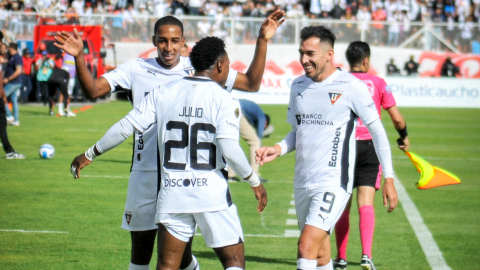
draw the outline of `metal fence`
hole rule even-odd
[[[347,43],[358,40],[366,41],[373,45],[401,48],[414,48],[435,51],[443,51],[447,50],[459,53],[471,53],[471,42],[480,37],[479,26],[473,24],[418,22],[370,22],[339,20],[330,20],[299,18],[288,18],[279,28],[273,39],[274,44],[299,44],[300,31],[303,27],[313,25],[322,25],[330,28],[337,37],[337,43]],[[87,16],[66,17],[66,15],[25,13],[13,13],[9,16],[19,16],[15,23],[10,23],[5,27],[20,39],[33,39],[33,28],[37,23],[60,24],[96,25],[103,25],[105,42],[150,42],[153,31],[153,26],[158,18],[153,16],[142,16],[126,20],[121,14],[94,14]],[[225,40],[227,44],[245,44],[254,43],[263,20],[262,18],[242,17],[225,17],[220,15],[215,17],[209,16],[185,16],[177,17],[184,23],[184,34],[188,43],[210,35],[217,36]]]

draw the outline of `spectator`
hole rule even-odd
[[[396,47],[398,44],[399,36],[400,28],[399,30],[398,12],[396,11],[391,15],[393,16],[388,17],[387,20],[389,22],[388,39],[387,46]]]
[[[13,108],[13,115],[14,121],[10,123],[15,126],[20,126],[19,118],[18,93],[21,87],[21,75],[23,67],[23,63],[22,58],[18,53],[18,45],[15,43],[10,43],[8,46],[8,51],[11,56],[8,61],[5,73],[5,77],[3,81],[5,96],[11,100]],[[11,120],[12,114],[7,106],[5,107],[7,118]]]
[[[404,69],[406,72],[408,77],[409,76],[416,76],[420,75],[418,73],[419,64],[414,61],[414,55],[410,56],[410,60],[409,61],[405,63]]]
[[[195,16],[199,15],[200,8],[203,6],[204,2],[203,0],[190,0],[188,1],[189,5],[189,15],[193,15]],[[234,3],[236,3],[235,1]]]
[[[58,110],[60,115],[64,115],[72,117],[76,116],[76,114],[71,111],[70,108],[70,98],[68,97],[72,96],[73,92],[76,82],[76,75],[75,58],[69,54],[65,53],[64,52],[62,67],[65,70],[69,73],[69,77],[67,90],[68,96],[66,97],[62,97],[67,99],[67,104],[65,109],[64,107],[64,103],[59,102],[58,106],[59,108]]]
[[[362,6],[360,10],[357,12],[357,16],[356,17],[359,22],[358,23],[358,28],[359,32],[365,31],[366,33],[369,29],[369,22],[371,21],[372,17],[370,12],[369,11],[367,6]]]
[[[22,86],[21,87],[21,95],[20,100],[23,104],[24,103],[28,101],[28,97],[32,89],[33,83],[34,83],[32,75],[32,67],[34,64],[34,60],[31,55],[28,48],[25,48],[22,53],[23,67],[21,77]]]
[[[372,21],[374,21],[373,26],[373,41],[376,45],[384,42],[383,37],[383,32],[384,26],[382,22],[386,20],[386,13],[384,9],[383,8],[383,3],[379,1],[378,1],[376,5],[377,6],[376,10],[372,13]]]
[[[48,53],[45,49],[42,53],[42,58],[38,59],[36,63],[37,74],[36,78],[39,83],[39,87],[42,98],[45,103],[48,95],[48,81],[52,73],[55,66],[55,64],[53,60],[48,57]],[[49,113],[52,117],[53,115],[53,111],[50,110]]]
[[[273,131],[273,126],[270,125],[270,119],[256,103],[249,100],[241,99],[239,100],[242,112],[242,115],[240,119],[240,136],[246,141],[249,146],[249,158],[251,167],[256,174],[260,176],[259,171],[259,165],[255,161],[255,151],[261,147],[261,138],[270,135]],[[235,172],[229,168],[228,177],[228,182],[239,182],[240,180],[236,177]],[[260,177],[261,182],[266,182],[268,181]]]
[[[460,42],[462,52],[466,53],[471,52],[471,46],[470,48],[472,36],[472,30],[474,27],[473,20],[473,16],[468,16],[466,19],[465,23],[462,24],[461,29],[461,44]]]
[[[460,69],[452,62],[450,57],[447,57],[446,60],[442,66],[441,71],[441,76],[444,77],[456,77],[457,74],[460,75]]]
[[[400,75],[400,71],[396,65],[395,65],[393,57],[391,60],[390,58],[390,62],[387,66],[387,75],[392,76]]]

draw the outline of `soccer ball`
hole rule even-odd
[[[39,154],[40,158],[45,159],[50,159],[54,157],[55,151],[54,147],[50,144],[43,144],[39,149]]]

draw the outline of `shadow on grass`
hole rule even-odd
[[[285,259],[271,258],[256,256],[246,255],[245,258],[246,262],[270,263],[281,264],[296,266],[296,260],[292,259]],[[218,258],[214,251],[210,251],[195,251],[194,254],[197,257],[208,259],[217,260]]]

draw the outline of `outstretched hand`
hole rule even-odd
[[[280,146],[276,145],[274,147],[270,147],[266,146],[260,148],[255,151],[256,155],[255,160],[256,158],[256,163],[262,166],[266,163],[273,161],[276,157],[280,155],[281,151]]]
[[[262,38],[268,41],[272,38],[275,33],[277,29],[285,20],[285,11],[281,10],[277,10],[271,14],[266,18],[262,24],[259,35],[259,38]]]
[[[268,199],[267,198],[267,194],[265,189],[263,185],[261,183],[259,186],[255,187],[251,187],[254,193],[256,198],[259,202],[258,203],[257,209],[258,213],[262,213],[265,208],[267,204]]]
[[[392,212],[394,210],[398,203],[398,197],[394,184],[394,179],[392,178],[386,178],[385,181],[382,192],[383,201],[384,207],[388,207],[388,212]]]
[[[82,169],[91,163],[93,162],[85,156],[85,153],[83,153],[75,158],[72,162],[71,165],[71,172],[74,178],[76,179],[80,178],[80,170]]]
[[[75,57],[79,56],[83,51],[83,41],[75,27],[73,30],[73,35],[65,31],[59,32],[56,33],[58,34],[54,37],[56,41],[54,44],[57,47],[63,50],[67,53]]]

